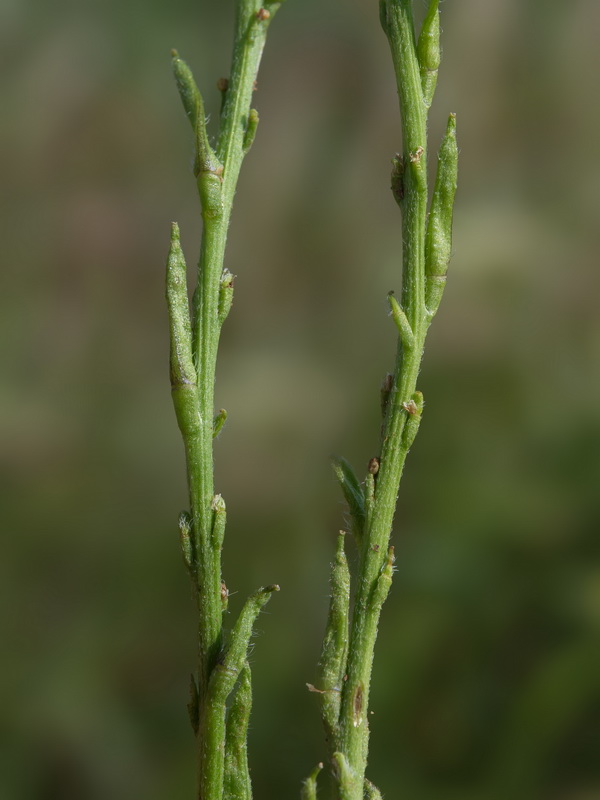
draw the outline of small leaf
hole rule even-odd
[[[348,461],[341,457],[333,459],[332,464],[335,474],[338,480],[344,496],[349,508],[352,522],[352,532],[357,542],[360,543],[363,533],[365,521],[365,503],[364,494],[352,467]]]

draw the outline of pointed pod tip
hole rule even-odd
[[[179,239],[180,233],[179,226],[177,222],[173,221],[171,224],[171,240],[174,241],[178,241]]]

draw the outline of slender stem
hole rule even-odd
[[[336,464],[336,471],[349,505],[360,553],[347,662],[338,724],[334,728],[330,751],[339,800],[362,800],[363,795],[378,796],[378,792],[365,778],[368,748],[368,705],[374,650],[380,613],[390,587],[393,568],[393,550],[389,544],[400,481],[407,455],[418,430],[423,406],[422,396],[416,389],[427,330],[441,297],[449,258],[457,157],[454,115],[450,120],[438,161],[438,173],[429,220],[427,216],[427,110],[432,100],[439,62],[439,0],[431,0],[418,44],[415,35],[411,0],[380,0],[381,21],[389,40],[396,75],[402,124],[403,152],[393,161],[392,190],[402,212],[403,264],[401,303],[390,296],[391,312],[400,334],[394,372],[384,384],[384,420],[379,458],[371,459],[364,492],[364,507],[349,490],[354,484],[346,466],[343,472]],[[327,724],[327,705],[323,703],[324,720]]]
[[[246,622],[254,618],[272,590],[261,590],[243,612],[231,634],[228,648],[223,655],[223,627],[224,593],[221,574],[221,550],[225,523],[224,504],[220,495],[215,495],[213,471],[213,440],[216,427],[221,427],[227,414],[222,410],[214,420],[214,384],[220,330],[231,305],[233,286],[231,274],[223,269],[232,204],[242,162],[256,131],[258,115],[250,106],[269,24],[281,3],[270,0],[237,0],[231,77],[226,83],[220,82],[224,97],[215,153],[210,146],[202,98],[190,70],[174,51],[174,71],[183,104],[194,131],[196,148],[194,168],[201,205],[203,228],[196,289],[193,296],[191,321],[182,292],[181,265],[185,268],[178,240],[172,245],[167,291],[171,322],[171,353],[173,397],[185,448],[191,520],[180,523],[185,559],[193,578],[198,608],[198,672],[191,705],[192,723],[198,739],[199,800],[222,800],[224,775],[226,701],[245,658],[250,632]],[[223,665],[235,650],[237,668],[228,667],[228,681],[222,678]],[[185,356],[181,367],[180,350]]]

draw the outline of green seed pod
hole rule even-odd
[[[185,112],[189,119],[193,130],[195,130],[200,115],[203,114],[203,105],[202,98],[191,71],[187,63],[180,58],[177,50],[172,50],[172,67],[176,83]]]
[[[253,143],[256,133],[259,121],[259,116],[256,109],[251,109],[249,113],[246,129],[243,142],[243,150],[246,154],[250,149]]]
[[[251,674],[247,661],[241,671],[238,683],[227,715],[225,748],[223,800],[252,800],[252,794],[247,753],[247,735],[252,703]]]
[[[212,538],[213,547],[219,551],[222,547],[224,538],[226,523],[226,505],[224,499],[219,493],[213,496],[211,507],[213,511]]]
[[[387,597],[392,581],[393,571],[393,566],[395,558],[393,545],[389,547],[388,553],[388,557],[376,582],[372,597],[372,603],[373,609],[380,610]]]
[[[404,162],[402,157],[399,153],[392,160],[391,189],[393,196],[400,208],[402,208],[405,193],[404,188]]]
[[[234,276],[229,270],[225,269],[221,275],[219,291],[218,306],[218,316],[219,324],[222,326],[229,313],[233,302],[234,284]]]
[[[228,415],[226,409],[220,409],[219,413],[214,417],[213,426],[213,438],[217,437],[222,429],[226,421]]]
[[[182,511],[179,516],[178,523],[180,534],[180,542],[185,564],[190,574],[193,574],[194,566],[194,559],[192,535],[193,525],[192,516],[186,511]]]
[[[196,177],[202,172],[212,172],[218,175],[221,174],[223,168],[209,143],[206,125],[206,121],[202,97],[189,66],[179,56],[175,49],[172,53],[172,63],[176,84],[186,113],[194,131],[196,149],[194,163],[194,173]]]
[[[219,175],[211,171],[201,171],[198,175],[198,189],[200,198],[202,218],[205,223],[209,223],[214,220],[220,220],[223,214],[222,180]]]
[[[441,58],[440,43],[439,0],[431,0],[420,34],[417,45],[417,53],[420,69],[422,89],[425,106],[430,108],[437,82],[438,70]]]
[[[321,706],[323,721],[331,742],[337,735],[343,678],[346,670],[346,663],[349,629],[350,574],[344,546],[345,532],[339,531],[335,560],[332,565],[330,584],[331,588],[331,596],[327,623],[319,665],[319,678]]]
[[[412,445],[415,439],[421,422],[423,406],[423,396],[421,392],[415,392],[412,397],[411,401],[403,406],[407,414],[407,419],[402,434],[402,449],[407,452]]]
[[[167,261],[166,284],[166,294],[169,318],[170,338],[170,375],[173,401],[179,426],[184,435],[196,435],[199,431],[200,422],[196,382],[197,376],[192,355],[192,337],[187,288],[185,259],[181,248],[177,223],[172,223],[171,244]]]
[[[430,315],[434,315],[441,299],[452,248],[452,230],[453,208],[457,182],[458,149],[456,138],[456,117],[451,113],[446,132],[439,151],[436,179],[427,226],[425,242],[425,268],[426,274],[425,303]]]
[[[262,588],[248,598],[231,632],[229,639],[229,644],[211,674],[208,687],[209,701],[218,704],[224,704],[235,686],[238,676],[246,661],[248,647],[253,630],[254,623],[261,609],[269,600],[273,592],[279,591],[279,585],[271,585]]]

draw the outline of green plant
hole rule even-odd
[[[227,417],[223,409],[214,417],[214,386],[217,352],[221,328],[232,305],[234,276],[223,267],[226,241],[234,194],[242,161],[251,146],[258,124],[258,114],[250,105],[269,23],[282,3],[267,0],[264,5],[255,0],[237,0],[234,45],[230,79],[218,82],[223,98],[215,150],[209,141],[202,97],[188,66],[173,52],[173,67],[179,92],[194,133],[195,145],[194,170],[200,199],[203,228],[197,283],[190,316],[186,279],[186,266],[179,240],[178,226],[173,223],[167,267],[167,299],[170,323],[170,372],[173,401],[186,455],[190,511],[181,513],[179,523],[185,562],[194,587],[198,608],[198,674],[191,678],[190,719],[197,738],[199,797],[203,800],[251,797],[245,746],[245,735],[251,702],[250,683],[246,654],[254,620],[277,586],[267,586],[248,599],[226,642],[223,633],[223,614],[227,607],[228,591],[222,579],[221,554],[226,521],[226,507],[222,496],[213,490],[213,441]],[[227,726],[226,705],[233,691]]]
[[[427,149],[426,122],[435,87],[439,62],[439,0],[431,0],[418,41],[415,36],[411,0],[380,0],[381,22],[389,40],[398,84],[403,135],[403,153],[393,159],[392,192],[401,209],[404,247],[401,302],[390,293],[389,300],[399,339],[395,371],[386,377],[382,390],[383,425],[379,456],[371,459],[364,485],[343,458],[333,464],[349,508],[352,531],[359,553],[357,573],[351,578],[345,551],[345,535],[340,533],[331,579],[332,595],[316,690],[320,697],[336,797],[343,800],[381,797],[378,791],[365,777],[368,748],[368,698],[378,620],[392,580],[394,555],[389,543],[401,473],[421,420],[424,400],[416,388],[426,333],[442,297],[451,247],[452,209],[456,184],[457,155],[454,114],[450,117],[438,160],[437,175],[428,214]],[[171,337],[170,365],[173,401],[185,448],[191,511],[182,513],[179,522],[184,558],[196,592],[199,615],[199,660],[196,678],[192,678],[189,709],[198,747],[199,799],[204,800],[249,800],[251,792],[246,753],[246,735],[251,703],[250,674],[246,656],[253,623],[277,585],[261,589],[247,601],[228,638],[223,634],[223,613],[227,606],[227,590],[221,576],[221,554],[226,518],[225,502],[213,487],[213,439],[227,418],[223,409],[214,417],[214,379],[219,336],[233,299],[233,276],[223,266],[229,216],[241,163],[254,138],[259,116],[249,107],[267,28],[281,3],[238,0],[231,79],[222,83],[223,101],[215,150],[210,146],[201,95],[187,66],[174,51],[173,62],[177,85],[195,136],[194,172],[199,190],[203,227],[198,277],[190,318],[185,265],[177,225],[173,225],[167,269],[167,292]],[[303,800],[315,798],[319,765],[304,783]],[[354,599],[350,616],[351,581],[354,585]]]
[[[391,190],[402,212],[403,260],[401,303],[390,292],[391,313],[398,330],[399,338],[394,372],[386,376],[382,389],[383,424],[378,456],[371,459],[364,484],[360,484],[350,464],[341,458],[333,464],[349,509],[351,525],[359,556],[350,618],[350,574],[345,553],[345,534],[341,531],[331,577],[331,603],[320,663],[318,690],[334,779],[339,800],[360,800],[364,796],[378,798],[379,792],[365,777],[368,749],[368,701],[378,620],[392,581],[394,550],[389,544],[402,470],[421,423],[424,396],[416,389],[427,330],[437,310],[444,289],[451,250],[452,211],[456,186],[458,156],[455,116],[451,114],[439,154],[436,179],[428,215],[427,146],[427,115],[435,89],[440,58],[439,0],[431,0],[418,40],[415,35],[411,0],[380,0],[380,19],[390,45],[396,75],[402,123],[403,153],[393,159]]]

